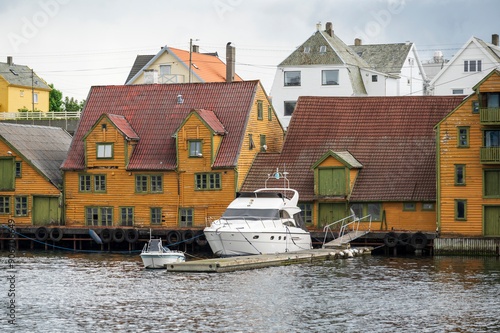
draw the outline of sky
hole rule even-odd
[[[156,54],[163,45],[188,50],[191,40],[200,47],[200,52],[218,52],[220,58],[225,62],[225,46],[230,41],[236,48],[236,73],[246,80],[260,80],[269,94],[277,65],[282,61],[316,31],[316,24],[321,23],[323,30],[326,22],[332,22],[335,33],[348,45],[354,44],[354,38],[361,38],[364,44],[400,43],[409,41],[415,43],[422,62],[431,59],[435,51],[441,51],[449,60],[472,35],[491,43],[491,34],[500,34],[498,15],[500,11],[500,0],[253,0],[120,0],[0,0],[0,62],[7,62],[7,56],[12,56],[14,63],[29,66],[48,83],[52,83],[63,95],[81,100],[86,98],[92,85],[123,85],[138,54]]]

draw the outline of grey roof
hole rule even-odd
[[[137,56],[125,83],[125,84],[131,80],[151,59],[155,57],[155,55],[137,55]]]
[[[335,154],[341,158],[350,165],[355,168],[363,168],[363,165],[348,151],[334,151]]]
[[[482,40],[478,38],[475,38],[485,49],[493,58],[500,62],[500,47],[496,46],[496,45],[485,42]]]
[[[55,186],[62,185],[62,176],[60,168],[67,155],[72,139],[72,137],[63,129],[56,127],[0,123],[0,140],[2,140],[18,154],[23,157],[24,160],[31,165]]]
[[[46,82],[34,73],[32,78],[32,70],[28,67],[24,65],[18,65],[14,64],[10,67],[8,63],[0,63],[0,75],[9,83],[13,85],[33,87],[38,88],[52,90],[46,83]]]
[[[440,62],[435,62],[423,63],[422,66],[423,67],[425,72],[428,79],[431,80],[442,70],[448,61],[444,61]]]
[[[381,44],[361,45],[357,46],[353,45],[350,46],[358,56],[365,60],[372,69],[384,73],[400,73],[406,59],[412,47],[413,43],[398,43],[394,44]]]

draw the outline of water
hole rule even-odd
[[[8,325],[6,308],[8,303],[7,258],[4,252],[1,258],[0,311],[0,332],[266,332],[500,332],[500,260],[495,257],[430,257],[394,258],[371,256],[219,274],[199,273],[170,273],[164,270],[143,270],[139,256],[110,254],[18,253],[15,262],[17,269],[15,279],[16,325]]]

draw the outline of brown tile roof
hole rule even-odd
[[[199,116],[203,119],[212,130],[218,134],[225,134],[226,132],[223,125],[217,118],[217,117],[213,111],[209,110],[199,109],[201,110],[195,110]]]
[[[351,197],[351,201],[377,201],[388,200],[393,201],[432,200],[436,199],[435,162],[435,134],[432,127],[462,102],[464,96],[417,96],[413,97],[300,97],[290,123],[281,154],[273,154],[259,153],[241,189],[247,191],[262,187],[267,175],[278,167],[283,171],[289,171],[290,186],[299,191],[301,200],[314,200],[314,176],[311,166],[328,151],[348,151],[364,166],[359,172]]]
[[[134,140],[138,140],[139,136],[135,132],[127,120],[124,116],[118,115],[109,114],[107,115],[111,122],[113,122],[120,132],[124,135],[129,139]]]
[[[234,167],[242,144],[242,140],[257,88],[260,83],[256,81],[242,81],[244,82],[222,83],[165,84],[119,86],[100,86],[92,87],[80,119],[68,156],[63,165],[64,170],[81,170],[85,168],[84,149],[83,137],[103,114],[111,114],[124,116],[140,139],[132,154],[129,166],[130,170],[173,170],[176,166],[176,153],[175,140],[172,135],[192,109],[210,109],[223,125],[227,133],[223,139],[213,167]],[[182,95],[183,103],[178,103],[178,95]]]

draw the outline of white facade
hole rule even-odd
[[[470,95],[473,91],[472,87],[480,81],[495,68],[500,69],[500,49],[498,46],[484,42],[472,36],[455,56],[449,61],[430,83],[431,89],[433,95],[451,95],[455,94],[464,95]]]

